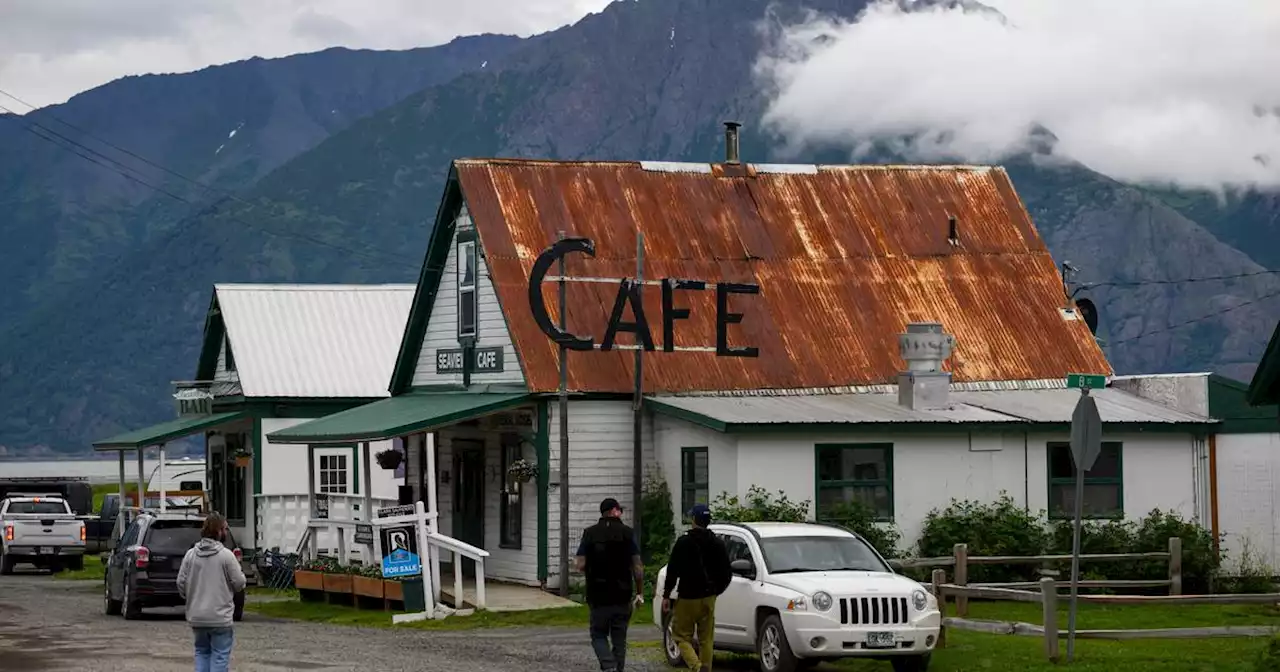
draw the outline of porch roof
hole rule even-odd
[[[459,392],[420,392],[389,398],[274,432],[267,435],[269,442],[285,444],[330,444],[385,440],[424,431],[475,418],[518,405],[530,399],[532,395],[525,393]]]
[[[844,426],[856,426],[862,429],[939,429],[980,426],[992,429],[1011,429],[1021,427],[1069,426],[1079,391],[1072,389],[1047,390],[950,391],[950,408],[939,410],[914,410],[899,405],[896,392],[874,392],[851,394],[791,394],[738,396],[648,396],[645,401],[656,411],[722,432],[798,430],[827,430]],[[1103,423],[1117,430],[1125,429],[1201,431],[1218,420],[1173,409],[1119,390],[1104,389],[1092,391]]]
[[[130,431],[93,443],[94,449],[100,451],[123,451],[159,445],[197,433],[210,428],[246,417],[244,412],[226,412],[205,416],[181,418],[161,423],[144,428]]]

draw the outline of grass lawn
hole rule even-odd
[[[1172,672],[1253,672],[1253,662],[1268,643],[1265,637],[1191,640],[1077,641],[1075,662],[1069,667],[1090,672],[1142,672],[1155,669]],[[1266,606],[1226,606],[1204,605],[1168,606],[1110,606],[1081,604],[1078,616],[1080,627],[1089,629],[1187,627],[1222,625],[1280,625],[1280,610]],[[1042,639],[951,630],[947,634],[947,647],[934,653],[932,672],[1002,672],[1006,670],[1054,670],[1063,667],[1044,660]],[[394,626],[431,630],[459,630],[505,627],[585,627],[587,618],[585,606],[537,611],[500,613],[482,612],[472,616]],[[250,603],[245,608],[262,615],[349,626],[392,627],[390,614],[296,600]],[[969,618],[1041,623],[1038,605],[1013,603],[971,602]],[[716,666],[722,669],[758,669],[752,657],[718,653]],[[869,672],[890,670],[884,662],[844,660],[826,668]],[[660,647],[647,632],[632,643],[646,658],[661,659]],[[650,625],[650,610],[637,610],[633,625]],[[1058,622],[1065,628],[1066,608],[1065,601]],[[1065,660],[1065,640],[1060,647]]]
[[[97,556],[86,556],[84,560],[84,568],[80,570],[65,570],[52,576],[57,580],[89,580],[100,581],[104,580],[105,572],[105,566]]]

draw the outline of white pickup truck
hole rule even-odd
[[[64,568],[83,569],[85,546],[85,527],[62,496],[12,493],[0,502],[0,574],[9,575],[17,563],[29,563],[38,568],[46,568],[56,572]]]

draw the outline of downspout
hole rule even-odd
[[[1219,552],[1220,536],[1218,504],[1218,488],[1216,442],[1216,433],[1210,433],[1208,439],[1209,483],[1209,489],[1211,529],[1215,553]]]
[[[1029,433],[1024,430],[1024,509],[1030,511],[1029,502]]]

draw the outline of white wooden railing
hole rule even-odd
[[[461,609],[464,597],[463,590],[462,558],[470,558],[475,564],[475,580],[476,592],[475,607],[482,610],[486,608],[485,561],[490,555],[488,551],[447,536],[434,532],[427,532],[427,538],[432,564],[433,588],[438,601],[440,592],[439,566],[441,550],[450,552],[453,569],[454,591],[454,604],[456,609]]]
[[[309,494],[270,494],[256,495],[256,547],[262,549],[276,548],[287,549],[294,547],[309,527],[314,529],[310,545],[315,552],[350,560],[352,556],[365,557],[367,547],[353,543],[356,524],[369,525],[373,510],[398,503],[393,499],[373,497],[371,510],[365,512],[366,500],[364,495],[328,494],[330,516],[326,519],[310,519]]]

